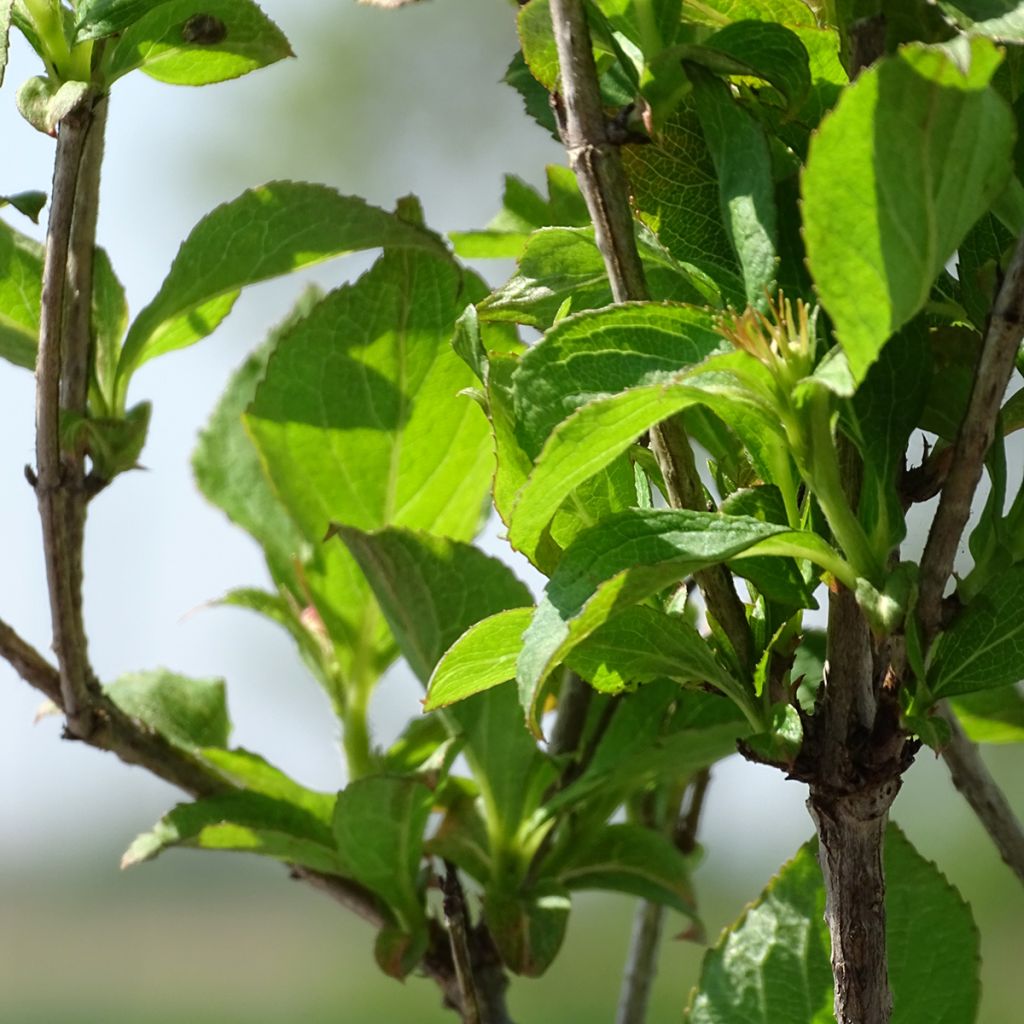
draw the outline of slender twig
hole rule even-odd
[[[984,462],[995,434],[996,422],[1024,332],[1024,239],[1023,235],[1018,243],[995,301],[982,348],[969,404],[959,431],[949,469],[921,561],[918,614],[926,642],[930,641],[941,628],[943,592],[952,572],[957,548],[970,515],[972,500],[983,471]]]
[[[71,732],[87,737],[94,726],[90,700],[97,688],[88,661],[81,603],[81,531],[77,509],[81,500],[71,493],[81,487],[73,466],[64,464],[61,441],[62,382],[65,362],[75,363],[80,355],[68,351],[68,344],[82,341],[65,333],[69,302],[68,268],[77,201],[87,199],[78,192],[84,155],[97,149],[89,140],[96,96],[91,92],[60,122],[46,244],[36,376],[36,492],[42,527],[44,551],[52,620],[53,646],[58,660],[64,709]]]
[[[1014,814],[1004,794],[991,775],[983,761],[977,746],[967,737],[954,713],[943,705],[938,712],[948,723],[952,733],[950,741],[942,753],[955,785],[968,802],[1006,863],[1024,884],[1024,830]]]
[[[664,927],[665,906],[644,900],[639,903],[635,912],[627,963],[623,978],[615,1024],[644,1024],[647,1018],[651,993],[657,970],[657,959]],[[710,769],[704,769],[695,776],[688,788],[689,802],[685,811],[674,816],[673,835],[676,846],[685,854],[692,853],[695,848],[700,819],[710,779]]]
[[[439,877],[443,898],[443,908],[460,995],[460,1009],[464,1024],[483,1024],[477,992],[469,941],[468,910],[464,893],[455,865],[446,859],[444,863],[444,873]]]
[[[28,643],[6,622],[0,619],[0,657],[7,661],[23,679],[46,696],[50,700],[59,706],[62,698],[59,672],[33,647]]]
[[[664,927],[665,909],[662,905],[642,899],[635,909],[629,949],[616,1016],[616,1024],[642,1024],[646,1021],[653,984],[656,975],[657,959]]]

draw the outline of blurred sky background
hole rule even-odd
[[[431,984],[413,979],[402,987],[375,972],[369,929],[269,864],[239,855],[178,852],[122,875],[117,863],[127,844],[180,798],[170,787],[105,755],[60,740],[58,719],[31,724],[41,698],[0,665],[0,1022],[83,1022],[446,1021]],[[515,48],[514,8],[503,0],[439,0],[388,13],[343,0],[262,0],[299,57],[234,82],[200,89],[170,88],[136,73],[114,86],[98,234],[127,290],[133,314],[155,293],[181,241],[202,214],[254,184],[276,178],[321,181],[389,208],[400,194],[418,193],[431,226],[442,231],[483,225],[496,211],[505,171],[540,184],[545,163],[563,160],[557,145],[523,116],[517,96],[499,81]],[[245,612],[201,607],[235,586],[262,583],[267,577],[255,543],[204,502],[192,482],[189,459],[196,436],[233,369],[289,307],[308,278],[330,288],[366,269],[369,257],[349,257],[295,278],[250,289],[220,331],[195,347],[148,364],[134,379],[132,400],[151,399],[156,407],[142,472],[127,474],[91,507],[86,563],[86,611],[93,662],[105,681],[135,669],[164,666],[189,675],[227,678],[235,743],[260,752],[308,785],[333,790],[345,781],[329,706],[277,628]],[[923,752],[894,812],[922,853],[937,860],[974,904],[987,960],[982,1024],[1019,1022],[1024,898],[931,754]],[[800,787],[734,758],[715,770],[703,838],[707,853],[697,878],[710,935],[732,919],[811,832]],[[50,641],[36,504],[21,471],[33,458],[33,392],[30,374],[0,363],[0,614],[45,652]],[[513,1010],[521,1021],[595,1022],[612,1019],[632,904],[628,899],[577,899],[566,950],[547,977],[513,985]],[[54,143],[24,124],[13,107],[16,87],[39,68],[18,36],[0,103],[0,194],[48,187]],[[651,1024],[677,1019],[703,952],[690,942],[666,943]],[[374,703],[377,739],[385,743],[417,708],[418,688],[401,668],[391,671]],[[1019,753],[994,749],[990,761],[1022,811]],[[481,267],[495,283],[508,267]],[[4,210],[20,230],[29,223]],[[486,546],[502,547],[493,529]]]

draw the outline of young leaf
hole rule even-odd
[[[541,342],[525,352],[512,379],[518,437],[526,453],[535,459],[554,428],[577,408],[594,398],[661,381],[684,367],[700,362],[710,354],[727,347],[709,311],[692,306],[645,303],[628,303],[597,311],[582,313],[562,321],[549,331]]]
[[[568,301],[572,313],[611,305],[612,293],[603,261],[591,228],[546,227],[535,231],[529,238],[518,262],[517,274],[478,305],[481,318],[487,320],[508,320],[545,330],[553,324]],[[656,300],[671,300],[702,305],[708,302],[719,304],[713,287],[675,262],[651,240],[641,239],[640,252],[651,297]]]
[[[118,371],[121,389],[125,390],[131,374],[142,363],[165,352],[191,345],[212,332],[229,311],[241,287],[357,250],[380,247],[423,249],[441,254],[444,246],[436,236],[355,197],[343,196],[325,186],[278,181],[247,191],[235,200],[217,208],[198,223],[180,249],[157,295],[133,322],[126,337]]]
[[[862,379],[888,338],[925,305],[935,279],[964,236],[1004,187],[1010,173],[1014,132],[1012,116],[1004,100],[987,87],[1001,57],[990,41],[978,38],[948,47],[909,46],[862,73],[846,91],[813,140],[803,178],[803,214],[808,263],[824,306],[831,317],[856,379]]]
[[[1007,686],[1024,679],[1024,563],[1008,568],[991,578],[958,616],[949,630],[942,634],[936,644],[929,668],[929,687],[936,698]]]
[[[126,868],[152,859],[164,850],[175,846],[251,852],[332,874],[344,873],[335,851],[330,828],[314,815],[284,799],[278,799],[255,792],[231,792],[176,806],[151,831],[136,838],[122,858],[121,867]]]
[[[814,27],[817,23],[815,15],[803,0],[702,0],[701,4],[688,6],[685,13],[688,21],[717,28],[724,22],[737,22],[752,20],[794,26]]]
[[[691,917],[696,911],[687,860],[666,835],[634,824],[612,824],[604,826],[591,835],[581,837],[566,848],[564,855],[554,857],[543,865],[544,874],[557,878],[568,890],[590,890],[617,891],[668,906]]]
[[[533,604],[531,594],[507,566],[471,545],[420,533],[390,527],[370,534],[351,527],[339,526],[336,530],[368,579],[402,652],[416,676],[426,685],[443,654],[480,618]]]
[[[776,215],[772,162],[765,130],[750,114],[735,102],[727,85],[703,69],[693,67],[688,71],[694,90],[694,99],[706,143],[717,172],[722,222],[739,262],[745,286],[745,305],[762,309],[767,295],[774,293],[777,263]]]
[[[225,696],[225,683],[221,680],[203,680],[187,678],[162,669],[125,675],[104,688],[105,694],[125,713],[155,730],[176,745],[192,750],[204,747],[227,747],[230,728]]]
[[[533,614],[532,606],[508,609],[483,619],[468,628],[448,649],[437,664],[429,681],[423,710],[429,711],[449,705],[515,678],[516,662],[522,647],[522,636],[529,624]]]
[[[0,267],[4,268],[0,278],[0,356],[15,365],[30,369],[35,367],[40,311],[43,249],[38,243],[0,221]]]
[[[356,780],[338,795],[333,828],[339,856],[347,874],[379,895],[394,909],[401,924],[411,932],[418,931],[424,924],[423,896],[419,884],[419,865],[423,851],[424,834],[433,798],[430,790],[420,782],[407,778],[379,776]]]
[[[171,84],[197,86],[233,79],[293,55],[286,37],[252,0],[170,0],[159,5],[127,27],[114,44],[107,66],[108,83],[138,68],[154,79]]]

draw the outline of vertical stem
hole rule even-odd
[[[651,993],[657,970],[657,958],[664,926],[665,910],[664,906],[641,900],[636,909],[627,963],[623,979],[615,1024],[644,1024],[647,1018]],[[710,769],[704,769],[695,776],[689,786],[689,807],[681,817],[677,805],[670,821],[675,843],[682,853],[690,854],[695,850],[697,832],[710,778]]]
[[[869,629],[852,593],[844,588],[830,597],[828,632],[828,665],[823,702],[814,717],[813,743],[817,756],[817,772],[811,783],[808,807],[819,837],[819,856],[826,893],[826,921],[830,930],[835,993],[834,1005],[838,1024],[888,1024],[893,1003],[887,973],[883,853],[888,811],[901,785],[898,771],[882,772],[879,782],[867,777],[857,753],[867,747],[876,722],[878,703],[874,687],[874,661]]]
[[[464,1024],[487,1024],[482,1019],[473,970],[469,941],[468,913],[464,894],[455,865],[446,860],[441,885],[443,896],[443,908],[460,995],[461,1016]]]
[[[36,376],[36,492],[41,521],[54,641],[61,679],[61,692],[70,732],[87,737],[93,728],[91,696],[98,688],[89,665],[82,613],[82,546],[86,497],[81,456],[61,450],[61,414],[64,409],[81,413],[85,400],[78,401],[82,386],[87,387],[92,270],[105,101],[90,93],[59,124],[44,268],[39,347]]]
[[[657,958],[663,930],[665,911],[663,906],[643,900],[636,907],[627,963],[623,978],[615,1024],[644,1024],[647,1018],[651,992],[656,975]]]

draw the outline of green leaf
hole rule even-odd
[[[15,365],[30,369],[35,367],[40,312],[43,254],[43,246],[0,221],[0,356]]]
[[[935,699],[1011,685],[1024,678],[1024,563],[1008,568],[989,579],[936,643],[929,668],[929,686]]]
[[[428,854],[451,861],[480,883],[485,884],[492,875],[492,863],[486,824],[476,799],[460,789],[456,797],[451,801],[437,830],[425,845]]]
[[[452,704],[515,678],[516,661],[522,647],[522,636],[529,624],[533,614],[533,607],[510,608],[483,619],[468,628],[446,651],[436,666],[429,682],[423,710],[429,711]]]
[[[400,923],[411,932],[420,930],[424,924],[424,899],[419,882],[419,865],[423,851],[424,834],[432,803],[432,793],[425,785],[411,778],[376,776],[355,781],[339,794],[334,819],[334,834],[340,860],[347,874],[382,897],[394,910]]]
[[[233,79],[293,55],[288,39],[252,0],[172,0],[158,6],[128,26],[114,44],[107,63],[107,81],[112,82],[137,68],[158,81],[171,84],[197,86]]]
[[[972,741],[982,743],[1024,743],[1024,696],[1018,686],[1008,686],[997,689],[967,694],[953,699],[950,703],[966,733]]]
[[[745,738],[745,743],[763,762],[782,766],[789,770],[799,754],[803,740],[803,726],[798,710],[792,705],[780,703],[774,705],[771,710],[768,730]]]
[[[389,251],[358,283],[335,290],[280,340],[246,420],[278,494],[307,537],[319,540],[332,522],[369,530],[395,524],[464,540],[478,529],[491,471],[491,455],[486,421],[475,404],[457,394],[475,379],[450,346],[456,318],[464,307],[462,274],[451,261],[424,253]]]
[[[767,81],[777,89],[790,109],[798,109],[810,91],[812,83],[809,54],[799,35],[788,28],[775,23],[753,20],[744,20],[733,22],[705,39],[699,46],[683,47],[684,60],[695,61],[720,74],[755,76]]]
[[[822,1024],[835,1020],[832,1011],[833,996],[827,931],[822,922],[826,904],[814,844],[808,842],[782,870],[734,925],[724,931],[716,946],[706,953],[698,985],[691,995],[685,1018],[688,1024]]]
[[[478,530],[492,469],[487,422],[476,405],[457,392],[473,384],[474,376],[450,346],[455,320],[472,295],[464,295],[467,280],[449,259],[391,250],[359,281],[331,294],[280,340],[245,421],[278,497],[315,552],[315,564],[306,568],[306,581],[347,673],[354,669],[381,671],[393,655],[386,629],[358,566],[341,544],[320,544],[331,522],[369,530],[397,524],[463,540]]]
[[[537,704],[548,676],[581,640],[624,608],[637,603],[698,570],[749,553],[794,554],[798,545],[818,559],[820,538],[754,519],[683,510],[633,510],[610,517],[581,535],[566,552],[548,584],[524,639],[524,648],[517,665],[520,700],[531,729],[536,727]]]
[[[529,557],[535,553],[545,530],[560,506],[574,490],[624,452],[650,427],[692,405],[708,405],[735,427],[750,428],[757,433],[757,443],[770,444],[781,429],[779,422],[748,403],[741,409],[739,389],[726,387],[716,391],[712,377],[696,379],[706,386],[694,387],[672,381],[633,388],[619,394],[593,400],[582,406],[555,428],[545,444],[534,467],[518,492],[512,512],[509,534],[510,544]],[[784,440],[774,442],[777,449],[784,451]]]
[[[692,109],[683,109],[667,123],[653,144],[623,147],[623,157],[640,216],[676,260],[685,267],[692,266],[715,282],[727,302],[743,304],[745,292],[741,271],[719,212],[719,185],[714,163],[705,142],[698,118]]]
[[[691,67],[688,73],[694,88],[694,100],[707,146],[717,172],[722,221],[739,263],[744,281],[746,306],[764,308],[767,295],[774,293],[778,259],[776,255],[776,214],[771,156],[764,128],[734,100],[727,85],[702,69]]]
[[[35,76],[25,81],[19,89],[16,98],[18,110],[29,124],[42,133],[53,136],[61,120],[81,104],[90,93],[91,88],[88,83],[75,80],[64,82],[45,76]]]
[[[567,659],[571,667],[599,691],[611,693],[621,692],[628,684],[645,683],[661,677],[684,683],[708,683],[727,693],[741,686],[717,661],[704,638],[680,616],[668,615],[648,605],[624,609],[598,628],[573,650]],[[518,647],[523,647],[521,633]]]
[[[550,105],[550,94],[533,75],[526,63],[521,50],[515,54],[504,75],[502,81],[513,88],[519,94],[526,112],[536,123],[554,138],[556,142],[560,142],[556,121]]]
[[[8,59],[8,49],[9,31],[11,23],[13,0],[0,0],[0,85],[2,87]]]
[[[680,26],[682,5],[681,0],[598,0],[597,5],[612,28],[622,33],[640,48],[643,54],[650,60],[660,50],[673,43]]]
[[[443,245],[437,237],[355,197],[343,196],[324,186],[278,181],[252,190],[208,214],[187,237],[157,295],[133,322],[126,338],[119,368],[120,388],[124,390],[132,373],[140,364],[162,353],[193,344],[211,332],[229,312],[239,290],[246,285],[274,277],[350,252],[383,246],[413,248],[443,253]]]
[[[120,32],[156,8],[168,2],[168,0],[80,0],[76,5],[76,41],[92,38],[100,38]]]
[[[300,784],[258,754],[242,749],[205,748],[200,752],[203,761],[215,768],[227,781],[250,792],[290,804],[313,816],[325,826],[331,828],[337,794],[314,791]]]
[[[510,893],[494,888],[486,890],[484,897],[484,917],[504,964],[514,973],[528,977],[540,977],[554,960],[564,940],[571,904],[568,892],[553,880],[543,880],[524,893]]]
[[[342,874],[340,862],[334,850],[330,828],[312,813],[283,799],[278,799],[255,792],[232,792],[176,806],[151,831],[136,838],[122,858],[121,867],[126,868],[152,859],[164,850],[175,846],[251,852],[332,874]]]
[[[913,320],[884,347],[851,400],[842,407],[841,420],[846,431],[853,439],[863,459],[864,473],[860,495],[860,516],[876,551],[887,552],[901,541],[906,531],[903,508],[897,486],[904,467],[908,441],[919,423],[926,405],[931,375],[931,354],[927,332],[922,323]]]
[[[896,825],[887,828],[884,861],[886,881],[886,934],[889,974],[896,1008],[893,1018],[894,1024],[967,1024],[976,1020],[980,995],[979,968],[980,964],[979,937],[969,906],[933,863],[923,859]]]
[[[547,801],[543,808],[550,816],[596,799],[609,814],[627,794],[668,781],[677,781],[735,753],[738,739],[750,732],[750,725],[736,720],[692,729],[682,729],[636,743],[624,753],[622,744],[602,743],[602,755],[614,752],[614,757],[596,758],[581,777]],[[637,694],[625,701],[627,705],[636,700]]]
[[[803,216],[808,262],[822,303],[832,319],[856,379],[862,379],[887,339],[926,304],[934,280],[965,235],[1004,187],[1012,168],[1013,118],[1004,100],[987,87],[1001,56],[990,42],[981,38],[946,47],[907,46],[866,71],[846,90],[812,142],[803,181]]]
[[[692,995],[686,1017],[688,1024],[823,1024],[834,1020],[828,934],[823,919],[825,900],[815,841],[810,841],[786,864],[757,900],[705,956],[700,982]],[[894,999],[893,1024],[967,1024],[975,1019],[978,1001],[978,936],[967,904],[934,866],[919,855],[895,825],[890,825],[886,834],[885,856],[888,968]]]
[[[727,347],[709,311],[691,306],[644,303],[628,303],[593,312],[582,313],[557,323],[541,341],[524,354],[513,377],[513,394],[518,436],[524,450],[535,459],[554,428],[580,406],[597,397],[656,382]]]
[[[205,497],[224,512],[230,520],[251,534],[262,548],[274,581],[280,586],[290,584],[296,592],[294,563],[308,561],[308,544],[271,486],[260,460],[258,452],[243,424],[243,415],[255,396],[259,384],[266,372],[267,363],[281,340],[314,309],[320,298],[319,292],[311,289],[305,293],[287,317],[235,372],[199,439],[191,460],[196,483]]]
[[[104,692],[123,712],[150,727],[176,745],[192,750],[204,747],[227,747],[230,730],[223,680],[192,679],[161,669],[127,674],[105,687]]]
[[[1015,43],[1024,42],[1024,4],[1014,0],[938,0],[937,5],[949,21],[968,34],[985,36],[1000,42]]]
[[[392,527],[371,533],[339,525],[337,531],[369,581],[402,652],[416,676],[426,685],[443,654],[479,619],[522,606],[532,605],[531,593],[506,565],[469,544]]]
[[[717,27],[725,23],[754,19],[768,23],[777,23],[793,26],[816,27],[815,13],[801,0],[703,0],[700,4],[687,5],[685,13],[687,21]]]
[[[543,865],[544,872],[554,877],[569,890],[597,890],[621,892],[670,907],[691,917],[696,911],[687,860],[666,835],[634,824],[612,824],[604,826],[593,834],[573,841],[563,856],[556,856]]]
[[[37,224],[42,210],[45,206],[48,198],[45,192],[34,190],[0,197],[0,208],[9,205]],[[3,61],[4,57],[3,48],[4,37],[3,32],[3,5],[8,0],[0,0],[0,84],[2,84]]]
[[[105,412],[112,413],[116,405],[116,369],[121,345],[128,323],[129,310],[124,289],[114,271],[108,255],[102,248],[96,248],[94,255],[92,308],[92,324],[95,347],[94,362],[94,385],[98,392]]]
[[[593,230],[589,228],[546,227],[535,231],[529,238],[518,262],[517,274],[477,306],[481,318],[487,320],[509,320],[544,330],[552,325],[568,300],[571,313],[611,305],[612,295],[603,260],[594,240]],[[639,246],[649,290],[653,299],[689,302],[702,305],[711,300],[713,290],[701,279],[676,263],[651,239],[641,238]]]

